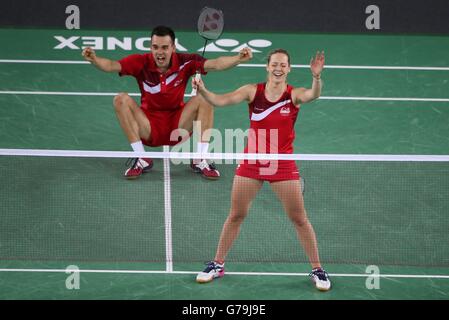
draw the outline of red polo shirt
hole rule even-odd
[[[141,54],[132,54],[120,60],[121,68],[120,76],[126,75],[130,75],[136,78],[141,94],[141,107],[149,111],[171,111],[184,107],[184,94],[189,79],[198,70],[203,74],[207,74],[204,70],[204,64],[206,59],[197,54],[175,53],[172,54],[170,67],[166,73],[162,73],[157,70],[157,66],[151,53]]]

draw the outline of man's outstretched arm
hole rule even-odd
[[[105,58],[100,57],[96,56],[95,52],[92,48],[88,47],[84,49],[83,48],[82,55],[83,57],[97,68],[105,72],[120,72],[121,70],[121,65],[119,62]]]
[[[232,56],[224,56],[214,59],[207,60],[204,65],[205,72],[212,71],[220,71],[228,69],[233,67],[241,63],[248,61],[252,58],[252,52],[250,48],[243,48],[238,55]]]

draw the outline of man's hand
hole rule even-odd
[[[204,68],[205,72],[212,71],[219,71],[226,70],[232,67],[234,67],[243,62],[250,60],[253,56],[250,48],[247,47],[240,50],[238,55],[226,56],[219,57],[214,59],[209,59],[205,61]]]
[[[86,60],[92,63],[96,60],[96,56],[95,52],[92,48],[88,47],[84,49],[83,48],[82,55],[84,58]]]
[[[205,87],[204,83],[201,78],[202,77],[195,77],[195,75],[192,79],[192,87],[198,91],[200,93],[202,93],[204,91]]]
[[[318,50],[316,54],[316,56],[311,58],[310,65],[311,71],[314,78],[319,78],[322,71],[324,67],[325,60],[324,51],[319,52]]]
[[[240,62],[245,62],[253,58],[252,50],[250,48],[246,47],[241,50],[240,50],[239,54],[239,58]]]
[[[89,62],[98,69],[105,72],[121,72],[121,65],[118,61],[114,61],[106,58],[98,57],[93,49],[89,47],[86,47],[82,52],[82,57]]]

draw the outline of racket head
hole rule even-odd
[[[201,11],[198,20],[197,26],[198,32],[201,36],[207,40],[214,40],[218,39],[221,35],[223,31],[224,25],[224,16],[222,11],[214,8],[208,7],[204,7]]]

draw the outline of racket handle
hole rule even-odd
[[[196,96],[197,94],[197,88],[192,88],[191,96],[192,94],[192,96]],[[195,80],[199,80],[201,78],[201,74],[200,73],[196,73],[195,76]]]

